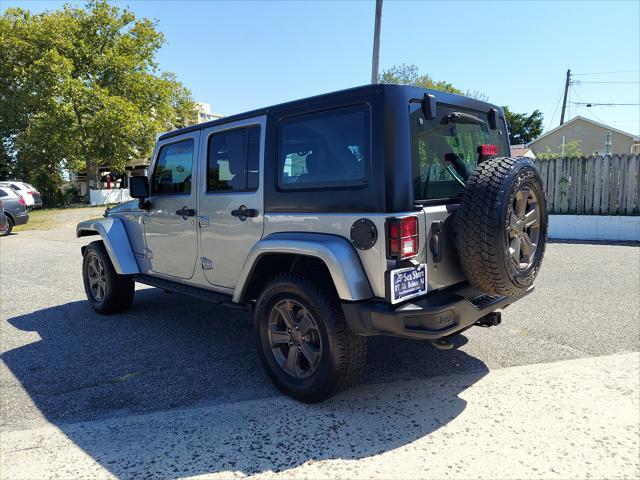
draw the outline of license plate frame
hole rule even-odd
[[[394,304],[423,295],[427,293],[427,265],[424,263],[409,267],[391,270],[389,273],[389,282],[390,302]]]

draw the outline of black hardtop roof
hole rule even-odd
[[[365,93],[374,92],[392,91],[404,98],[407,102],[412,99],[422,99],[425,93],[435,95],[438,102],[464,106],[473,109],[487,111],[491,108],[496,108],[502,112],[500,107],[482,101],[459,95],[410,85],[386,84],[369,84],[286,102],[229,116],[167,132],[160,135],[158,140],[162,140],[190,132],[261,115],[283,108],[288,108],[298,105],[303,106],[310,103],[320,102],[324,100],[335,100]]]

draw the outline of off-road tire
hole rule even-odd
[[[2,237],[10,235],[14,227],[14,223],[11,217],[7,216],[6,217],[6,225],[9,226],[5,229],[7,230],[0,231],[0,237]]]
[[[301,276],[288,273],[275,276],[265,287],[258,301],[254,319],[254,336],[262,363],[267,373],[280,391],[302,402],[310,403],[322,401],[345,389],[358,378],[365,364],[367,343],[365,337],[355,335],[348,326],[335,294],[328,293]],[[283,367],[278,364],[272,351],[267,332],[269,316],[277,303],[288,299],[293,300],[308,310],[316,320],[322,344],[320,359],[316,370],[307,378],[297,378],[287,373]]]
[[[135,289],[135,283],[131,277],[117,274],[104,245],[102,241],[94,241],[87,246],[84,252],[83,263],[83,279],[85,291],[90,305],[97,312],[101,314],[113,314],[122,312],[129,308],[133,301]],[[89,275],[90,265],[93,258],[97,258],[104,267],[104,294],[103,298],[97,298],[91,288]]]
[[[456,216],[455,241],[462,269],[466,277],[472,285],[484,292],[497,295],[516,296],[520,295],[532,285],[541,265],[546,244],[548,219],[543,185],[540,177],[532,161],[525,157],[507,157],[487,160],[479,165],[470,176],[463,191],[460,206]],[[530,264],[525,268],[517,268],[509,253],[509,223],[516,194],[527,186],[535,195],[539,212],[539,230],[536,248]]]

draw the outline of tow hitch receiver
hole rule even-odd
[[[496,326],[501,324],[501,312],[492,312],[482,317],[476,321],[475,325],[487,328],[488,327]]]

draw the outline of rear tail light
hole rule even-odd
[[[24,199],[25,198],[20,197],[19,199],[18,197],[18,203],[21,205],[26,205],[26,203]]]
[[[389,258],[396,259],[406,259],[417,255],[419,246],[418,223],[417,217],[412,216],[396,219],[388,219],[387,224],[388,252]]]

